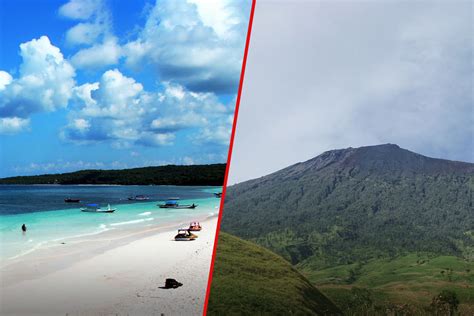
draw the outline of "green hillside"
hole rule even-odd
[[[333,303],[326,298],[286,261],[277,255],[250,242],[245,241],[225,233],[221,232],[219,236],[219,240],[215,263],[211,292],[208,308],[208,315],[300,315],[304,314],[321,315],[336,315],[340,313]]]
[[[460,310],[470,310],[474,305],[474,297],[465,293],[474,291],[474,282],[471,274],[474,257],[474,209],[473,204],[474,164],[430,158],[414,153],[391,144],[329,151],[308,161],[299,163],[269,175],[232,186],[227,191],[222,226],[223,230],[266,247],[288,260],[343,309],[365,313],[376,305],[380,314],[383,309],[413,308],[426,312],[434,297],[443,290],[450,290],[460,301]]]
[[[226,164],[211,164],[209,165],[191,165],[187,166],[179,165],[173,165],[150,167],[116,170],[83,170],[75,172],[59,174],[50,174],[31,176],[23,176],[4,178],[0,179],[0,184],[69,184],[104,184],[127,185],[211,185],[219,186],[223,184]]]
[[[434,297],[443,291],[447,290],[455,294],[459,301],[458,311],[463,315],[474,315],[474,262],[452,256],[437,256],[414,253],[391,259],[374,259],[364,263],[357,263],[319,270],[314,269],[304,263],[298,265],[297,268],[340,308],[348,314],[352,314],[358,310],[362,315],[369,310],[381,314],[388,309],[394,311],[402,311],[424,315],[436,312],[431,304]],[[354,303],[354,288],[364,293],[364,301]]]
[[[313,258],[314,267],[323,268],[381,257],[393,257],[415,251],[430,252],[445,255],[451,255],[474,259],[474,223],[473,208],[474,164],[446,161],[425,157],[400,148],[393,144],[327,152],[309,161],[292,166],[270,175],[233,186],[227,190],[224,218],[222,226],[225,231],[256,242],[278,253],[294,264]]]

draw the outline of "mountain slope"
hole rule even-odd
[[[340,314],[338,309],[287,262],[275,254],[254,244],[221,232],[219,236],[219,242],[215,262],[211,292],[207,315],[259,315],[263,314],[274,315],[308,314],[317,315],[335,315]]]
[[[474,164],[430,158],[400,148],[395,144],[382,145],[329,151],[303,163],[299,163],[264,177],[235,185],[227,189],[222,229],[238,236],[255,241],[283,256],[294,264],[305,264],[313,269],[319,269],[336,265],[344,265],[375,258],[393,257],[414,251],[457,256],[474,260],[474,221],[473,210]]]

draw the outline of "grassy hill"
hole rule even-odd
[[[267,176],[235,185],[227,189],[222,226],[223,230],[268,248],[288,260],[336,303],[340,303],[342,309],[367,312],[371,308],[395,310],[399,308],[413,308],[426,312],[434,296],[444,290],[454,291],[460,301],[460,309],[469,310],[474,306],[474,298],[466,293],[474,290],[474,282],[471,271],[474,258],[474,210],[473,201],[474,179],[474,164],[430,158],[414,153],[391,144],[328,151],[308,161],[296,164]]]
[[[341,312],[305,278],[299,273],[286,261],[270,251],[251,243],[221,232],[219,239],[208,311],[208,315],[260,315],[264,314],[273,315],[293,315],[297,314],[330,315],[337,315]]]
[[[386,310],[411,312],[409,314],[433,314],[432,301],[435,296],[444,290],[455,293],[460,303],[458,309],[461,315],[474,315],[474,262],[452,256],[439,256],[411,253],[411,254],[390,259],[374,259],[364,263],[357,263],[319,270],[315,270],[303,263],[297,266],[298,270],[307,276],[310,281],[344,311],[350,314],[358,310],[362,314],[369,310],[382,314]],[[364,302],[354,302],[354,288],[365,294]]]
[[[131,185],[214,185],[218,186],[223,184],[226,164],[211,164],[209,165],[191,165],[187,166],[179,165],[173,165],[116,170],[83,170],[75,172],[59,174],[50,174],[31,176],[23,176],[4,178],[0,178],[0,184],[100,184]]]

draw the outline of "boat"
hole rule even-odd
[[[199,222],[195,221],[196,222],[191,222],[189,227],[189,231],[201,231],[202,229],[202,228]]]
[[[137,196],[128,197],[128,200],[142,201],[149,200],[150,198],[150,197],[143,195],[135,195]]]
[[[191,233],[189,229],[185,228],[178,230],[178,234],[173,238],[177,241],[191,241],[196,239],[197,237],[196,235]]]
[[[217,198],[221,198],[222,194],[222,192],[216,192],[218,193],[214,193],[214,194]]]
[[[194,203],[190,205],[182,205],[177,202],[179,201],[172,199],[174,200],[168,200],[163,204],[158,204],[159,207],[162,208],[182,209],[193,209],[197,207],[199,205],[194,204]]]
[[[80,201],[80,199],[67,198],[63,200],[65,201],[63,202],[70,203],[79,203]]]
[[[86,212],[101,213],[112,213],[117,209],[113,209],[110,207],[110,203],[107,208],[108,209],[101,209],[99,205],[100,204],[87,204],[86,207],[82,208],[81,209],[82,212]]]

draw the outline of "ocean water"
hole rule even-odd
[[[146,186],[102,186],[80,185],[74,186],[44,185],[22,186],[24,185],[6,186],[0,186],[0,259],[4,260],[16,258],[40,248],[68,241],[68,239],[85,237],[111,230],[125,230],[154,225],[163,225],[197,219],[217,214],[220,200],[212,193],[222,191],[221,187]],[[157,204],[170,197],[180,197],[180,204],[190,204],[194,203],[199,206],[194,209],[160,209]],[[113,213],[89,213],[81,212],[79,208],[88,203],[96,203],[107,209],[107,203],[117,210]],[[150,200],[141,202],[137,201],[129,201],[127,197],[141,194],[149,196]],[[80,203],[65,203],[64,199],[69,197],[82,199]],[[21,227],[22,223],[27,225],[27,232],[22,234]]]

